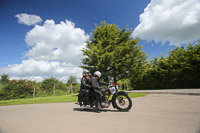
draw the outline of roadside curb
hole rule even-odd
[[[137,93],[141,93],[154,94],[168,94],[181,95],[189,95],[196,96],[200,96],[200,93],[193,93],[179,92],[155,92],[143,91],[139,92],[141,91],[125,91],[128,93],[132,93],[136,92]]]

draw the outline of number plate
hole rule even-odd
[[[115,87],[111,87],[109,88],[111,93],[114,94],[116,91]]]

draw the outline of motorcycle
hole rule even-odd
[[[109,86],[108,89],[101,91],[100,102],[101,108],[109,108],[110,104],[112,103],[113,108],[115,108],[119,110],[120,111],[129,111],[132,107],[132,101],[131,99],[126,92],[122,91],[118,91],[118,87],[116,86]],[[89,100],[87,100],[86,94],[80,91],[78,95],[78,103],[82,108],[82,106],[86,107],[88,104],[91,108],[95,105],[96,101],[96,98],[94,94],[93,92],[92,94],[92,89],[89,93]],[[112,99],[111,97],[112,95]]]

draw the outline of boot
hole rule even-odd
[[[102,110],[100,104],[98,103],[97,102],[96,107],[97,111],[101,111]]]

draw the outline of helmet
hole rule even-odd
[[[86,70],[84,70],[83,73],[84,76],[86,73],[90,73]]]
[[[101,77],[101,73],[98,71],[97,71],[93,74],[99,77],[100,78]]]

